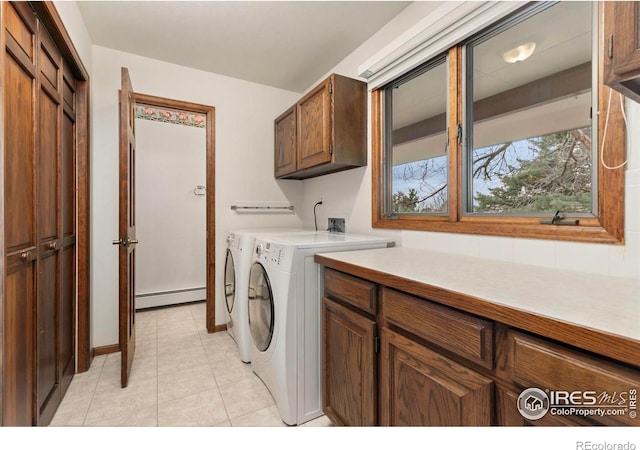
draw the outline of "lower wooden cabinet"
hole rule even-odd
[[[500,323],[427,299],[389,288],[367,279],[325,268],[322,325],[323,408],[328,417],[337,425],[430,426],[518,426],[639,425],[637,392],[640,387],[640,366],[621,363]],[[584,408],[603,412],[586,413]]]
[[[384,327],[381,332],[380,413],[380,424],[387,426],[476,426],[491,425],[492,419],[493,381],[443,356],[412,340]]]
[[[324,297],[322,311],[322,351],[323,409],[326,415],[335,423],[341,425],[368,426],[376,424],[376,361],[374,344],[376,335],[376,322]]]
[[[540,418],[535,420],[530,420],[525,418],[518,409],[517,404],[520,393],[507,389],[499,389],[496,389],[496,424],[502,426],[541,426],[545,427],[560,426],[587,426],[593,424],[584,419],[577,417],[570,417],[547,414]]]
[[[497,376],[510,381],[518,393],[533,387],[555,394],[555,399],[549,399],[552,404],[550,413],[537,420],[541,424],[553,417],[562,418],[565,423],[580,424],[588,422],[614,426],[639,426],[640,422],[637,417],[637,391],[640,386],[640,373],[636,370],[609,361],[602,358],[520,332],[509,330],[502,341],[501,361]],[[602,411],[602,415],[598,414],[590,414],[587,421],[580,415],[583,410]],[[624,413],[614,415],[614,410]],[[554,417],[553,412],[559,413]]]

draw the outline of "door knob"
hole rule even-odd
[[[22,253],[20,255],[23,262],[25,262],[30,261],[31,257],[31,253],[30,251],[26,251]]]
[[[127,238],[128,239],[113,240],[112,243],[114,245],[119,245],[124,247],[128,247],[133,244],[137,244],[139,242],[137,239],[133,239]]]
[[[55,241],[48,243],[48,249],[51,250],[56,250],[57,248],[57,242]]]

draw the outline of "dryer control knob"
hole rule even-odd
[[[264,249],[262,244],[258,244],[256,247],[256,253],[260,255],[261,254],[263,253]]]

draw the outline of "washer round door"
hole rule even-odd
[[[274,305],[271,288],[268,276],[262,264],[255,262],[252,267],[250,273],[248,291],[248,306],[249,325],[254,344],[259,351],[265,351],[269,346],[273,335],[274,325]]]
[[[224,283],[226,306],[229,313],[231,314],[234,306],[235,296],[235,269],[233,256],[231,251],[228,248],[227,252],[225,264],[225,279]]]

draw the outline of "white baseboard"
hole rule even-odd
[[[136,295],[136,310],[192,302],[204,300],[206,299],[206,287],[199,288],[171,291],[146,294],[140,295]]]

